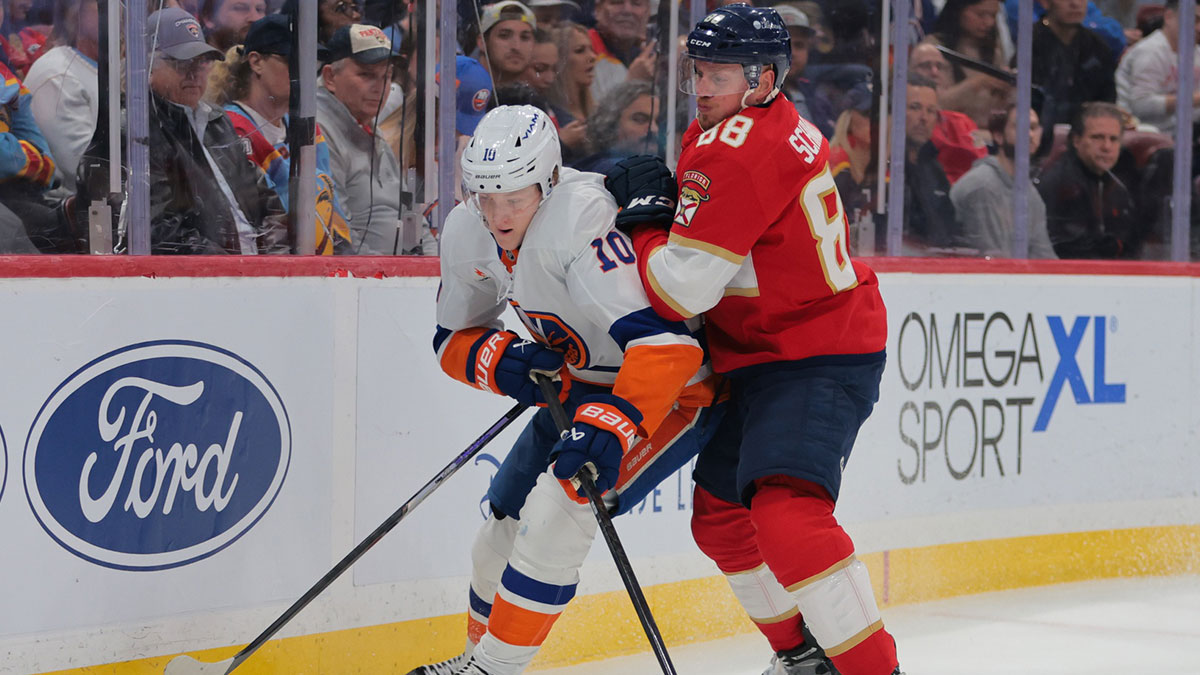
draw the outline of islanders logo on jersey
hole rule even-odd
[[[674,222],[682,227],[689,227],[692,220],[701,203],[709,200],[708,192],[711,182],[706,175],[698,171],[689,170],[684,173],[680,182],[680,196],[675,215]]]
[[[590,362],[590,355],[586,344],[577,332],[558,316],[552,313],[527,310],[523,308],[515,301],[509,301],[518,315],[538,341],[563,354],[565,364],[576,369],[586,369]]]

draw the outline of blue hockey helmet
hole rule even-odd
[[[739,3],[718,8],[702,19],[689,34],[687,41],[688,81],[691,81],[691,61],[702,61],[729,64],[741,64],[750,89],[758,87],[763,66],[772,65],[776,68],[776,90],[780,87],[791,65],[791,40],[784,21],[775,9]],[[680,77],[681,88],[688,93],[697,93],[686,89],[685,79]]]

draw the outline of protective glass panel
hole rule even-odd
[[[435,170],[437,35],[425,27],[436,26],[437,5],[327,0],[312,3],[274,0],[5,0],[0,28],[0,75],[0,253],[307,254],[436,254],[436,188],[426,189],[426,175]],[[479,88],[468,108],[485,109],[491,84]]]

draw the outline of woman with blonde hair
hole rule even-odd
[[[829,166],[843,203],[844,209],[853,223],[864,210],[869,210],[873,200],[871,174],[874,168],[874,157],[871,151],[872,139],[872,129],[869,115],[872,103],[871,92],[865,85],[858,85],[847,92],[844,102],[846,106],[837,119],[833,136],[830,140]]]
[[[251,25],[244,45],[231,47],[226,53],[226,59],[210,73],[206,97],[216,105],[223,106],[234,128],[245,143],[248,159],[261,169],[284,205],[289,204],[290,163],[287,142],[287,113],[289,108],[290,80],[288,61],[291,43],[291,33],[286,16],[277,14],[262,18]],[[316,253],[324,255],[352,252],[349,226],[335,194],[331,176],[329,152],[321,131],[317,126],[315,136],[316,158]]]
[[[586,155],[590,149],[587,142],[586,121],[596,108],[591,91],[597,57],[586,28],[579,24],[567,22],[555,28],[551,33],[558,48],[557,78],[555,84],[547,91],[558,126],[560,140],[567,150],[563,162]]]

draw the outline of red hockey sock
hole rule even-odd
[[[755,532],[748,510],[742,506],[721,500],[697,486],[694,493],[692,527],[693,535],[698,546],[726,575],[734,594],[775,651],[782,651],[794,648],[803,643],[802,618],[794,602],[765,565],[755,543]]]
[[[811,482],[784,476],[773,476],[759,481],[751,505],[751,518],[756,530],[758,548],[780,582],[799,599],[839,575],[854,587],[841,591],[827,587],[808,598],[805,605],[815,634],[827,620],[842,626],[831,631],[843,637],[831,641],[840,644],[822,644],[839,671],[846,675],[890,675],[897,666],[895,643],[879,619],[872,591],[861,564],[855,561],[853,543],[833,516],[834,502],[823,488]],[[841,593],[858,594],[858,602],[845,603]],[[854,627],[845,631],[846,620]],[[877,620],[857,618],[868,615]],[[856,568],[858,576],[850,573]]]
[[[755,528],[757,548],[780,582],[788,588],[826,570],[854,553],[853,544],[833,516],[834,502],[823,488],[811,482],[787,476],[773,476],[757,481],[757,490],[751,502],[750,518]]]

